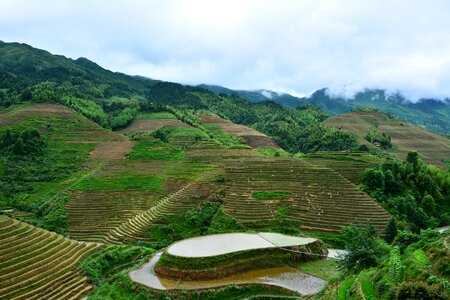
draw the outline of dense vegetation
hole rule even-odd
[[[26,212],[32,213],[36,218],[35,222],[40,226],[46,229],[61,233],[67,228],[67,222],[64,207],[70,197],[65,192],[57,193],[49,197],[41,197],[36,200],[29,200],[31,194],[35,193],[44,184],[50,185],[68,178],[73,173],[77,171],[80,165],[85,160],[81,157],[72,157],[73,153],[65,149],[57,148],[55,144],[50,142],[36,129],[27,129],[8,130],[0,134],[0,202],[2,207],[7,208],[14,207]],[[81,153],[87,149],[79,149]],[[71,159],[66,159],[69,154]]]
[[[410,229],[415,232],[426,228],[446,225],[450,223],[450,173],[446,171],[433,166],[424,164],[419,158],[417,152],[410,152],[407,157],[406,161],[387,160],[383,165],[372,168],[365,171],[362,182],[362,188],[381,203],[394,216],[402,223],[401,227]]]
[[[352,149],[356,147],[356,139],[348,133],[321,125],[327,114],[314,107],[287,108],[273,102],[265,102],[253,104],[237,96],[217,95],[202,88],[190,87],[172,83],[161,82],[110,72],[83,58],[74,61],[61,56],[54,56],[49,53],[26,45],[1,43],[0,48],[0,88],[3,92],[0,101],[0,106],[6,106],[22,101],[45,102],[59,102],[76,110],[106,128],[119,129],[125,127],[133,121],[139,111],[169,111],[188,124],[195,126],[198,122],[189,111],[202,109],[211,111],[240,124],[248,125],[274,138],[280,146],[292,153],[325,150],[337,150]]]
[[[390,136],[385,134],[386,133],[381,133],[381,134],[375,130],[374,130],[370,132],[365,136],[365,139],[369,142],[373,144],[379,145],[382,149],[387,149],[392,147],[391,138]]]
[[[157,224],[153,225],[149,234],[152,241],[150,244],[151,248],[160,249],[166,247],[178,240],[192,237],[221,232],[227,232],[240,229],[241,228],[236,221],[229,216],[223,213],[220,202],[206,202],[199,207],[188,210],[185,214],[179,215],[170,215],[166,216]]]
[[[304,152],[312,152],[322,150],[337,150],[352,149],[356,148],[356,140],[350,133],[333,128],[327,128],[320,123],[327,118],[327,114],[320,110],[311,106],[301,107],[294,109],[287,108],[273,102],[250,103],[243,99],[235,96],[217,96],[203,90],[198,91],[192,88],[181,94],[182,99],[185,99],[185,104],[194,99],[198,99],[200,103],[194,101],[191,105],[195,108],[206,108],[236,123],[253,127],[259,131],[266,134],[271,137],[283,148],[291,153]]]
[[[440,234],[439,232],[431,230],[423,230],[420,235],[405,231],[401,231],[390,246],[374,235],[369,226],[365,227],[352,227],[347,229],[347,233],[351,233],[347,242],[347,248],[349,252],[340,263],[345,275],[337,282],[331,285],[324,293],[331,294],[336,288],[339,293],[339,299],[343,298],[358,299],[362,298],[369,299],[447,299],[450,295],[449,281],[450,271],[448,241],[449,233]]]

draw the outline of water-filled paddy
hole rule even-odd
[[[160,252],[155,255],[149,263],[143,265],[140,269],[130,272],[130,278],[135,282],[146,285],[151,288],[162,290],[179,289],[189,290],[211,288],[235,284],[264,284],[283,287],[303,295],[315,294],[326,285],[326,281],[320,278],[306,274],[290,267],[285,267],[255,270],[243,273],[218,279],[210,280],[197,280],[191,281],[181,280],[159,277],[155,274],[154,268],[162,253]]]
[[[228,233],[226,234],[221,234],[197,237],[184,240],[175,243],[167,249],[167,253],[177,256],[186,257],[206,257],[219,255],[246,250],[270,248],[295,246],[308,244],[316,241],[316,239],[290,236],[276,233]]]

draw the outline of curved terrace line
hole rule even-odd
[[[249,284],[259,284],[277,286],[299,293],[301,295],[310,295],[315,294],[319,291],[326,285],[326,281],[318,277],[307,274],[290,267],[284,267],[256,270],[212,280],[182,280],[160,277],[155,272],[154,268],[163,253],[159,252],[154,255],[150,261],[138,269],[134,270],[129,273],[131,280],[157,290],[169,290],[178,289],[189,290],[215,288],[234,284],[238,285]]]

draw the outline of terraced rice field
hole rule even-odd
[[[255,130],[255,129],[226,120],[217,116],[213,116],[209,115],[199,114],[198,116],[204,124],[215,125],[221,128],[225,134],[230,134],[235,136],[240,137],[244,140],[246,144],[254,148],[279,148],[275,141],[274,141],[269,137],[262,133]]]
[[[102,245],[97,243],[87,243],[70,240],[54,233],[46,231],[8,217],[0,215],[0,299],[82,299],[92,288],[85,276],[76,269],[77,264],[84,258]]]
[[[151,133],[163,127],[174,128],[192,128],[191,126],[177,119],[168,118],[164,119],[139,119],[134,122],[128,127],[119,132],[126,133]]]
[[[152,191],[131,190],[127,191],[116,191],[73,191],[71,200],[66,207],[69,223],[69,228],[67,235],[71,238],[82,241],[101,241],[106,237],[108,232],[116,228],[129,219],[143,212],[153,206],[158,200],[161,195],[160,193]]]
[[[353,223],[365,223],[370,222],[375,226],[379,233],[383,232],[389,217],[386,211],[358,188],[351,182],[331,169],[321,166],[310,164],[304,160],[290,159],[271,159],[261,160],[237,160],[226,167],[225,181],[226,185],[225,210],[239,221],[243,223],[272,220],[279,218],[279,208],[285,208],[288,213],[287,217],[299,221],[303,230],[333,233],[339,233],[342,226],[347,226]],[[254,192],[274,192],[283,191],[289,193],[285,199],[257,199],[253,197]]]
[[[259,153],[254,149],[238,149],[216,148],[209,148],[203,147],[205,148],[198,148],[190,149],[187,153],[187,158],[193,161],[211,162],[220,160],[237,158],[250,157],[263,157],[263,154]]]
[[[323,166],[331,169],[337,172],[344,177],[356,185],[361,179],[365,169],[373,167],[378,164],[382,163],[382,159],[373,156],[369,156],[359,153],[328,152],[326,153],[321,153],[313,154],[308,156],[308,161],[313,164]]]
[[[161,217],[167,215],[173,215],[183,213],[192,208],[199,206],[202,201],[207,200],[208,196],[212,194],[216,189],[215,185],[200,183],[203,181],[214,177],[216,173],[214,170],[203,174],[195,181],[190,181],[175,192],[166,197],[162,198],[158,203],[149,209],[123,223],[118,227],[110,231],[105,239],[106,242],[118,244],[119,243],[125,243],[128,241],[144,241],[149,240],[148,233],[151,225]]]
[[[424,162],[437,165],[437,166],[446,167],[444,160],[450,160],[450,140],[444,136],[424,130],[424,129],[414,126],[406,122],[390,118],[384,114],[377,112],[353,112],[332,117],[324,121],[326,126],[340,127],[355,134],[361,143],[372,145],[365,140],[365,135],[372,130],[376,128],[378,132],[385,133],[391,137],[393,148],[386,151],[398,158],[404,160],[409,151],[417,151]]]

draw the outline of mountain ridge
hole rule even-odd
[[[252,102],[271,101],[290,107],[295,107],[305,105],[313,105],[323,110],[332,115],[337,115],[349,112],[360,107],[364,107],[378,109],[381,111],[393,114],[405,120],[434,132],[448,134],[450,131],[450,99],[446,98],[445,99],[423,98],[416,102],[413,102],[399,93],[389,94],[384,89],[365,89],[356,93],[353,97],[347,98],[337,95],[330,95],[329,90],[325,88],[317,90],[307,97],[298,97],[285,93],[279,93],[268,90],[255,90],[251,91],[241,90],[234,90],[215,85],[207,85],[203,84],[198,86],[209,90],[217,94],[222,93],[229,95],[238,95]],[[263,92],[269,93],[270,97],[265,96]]]

